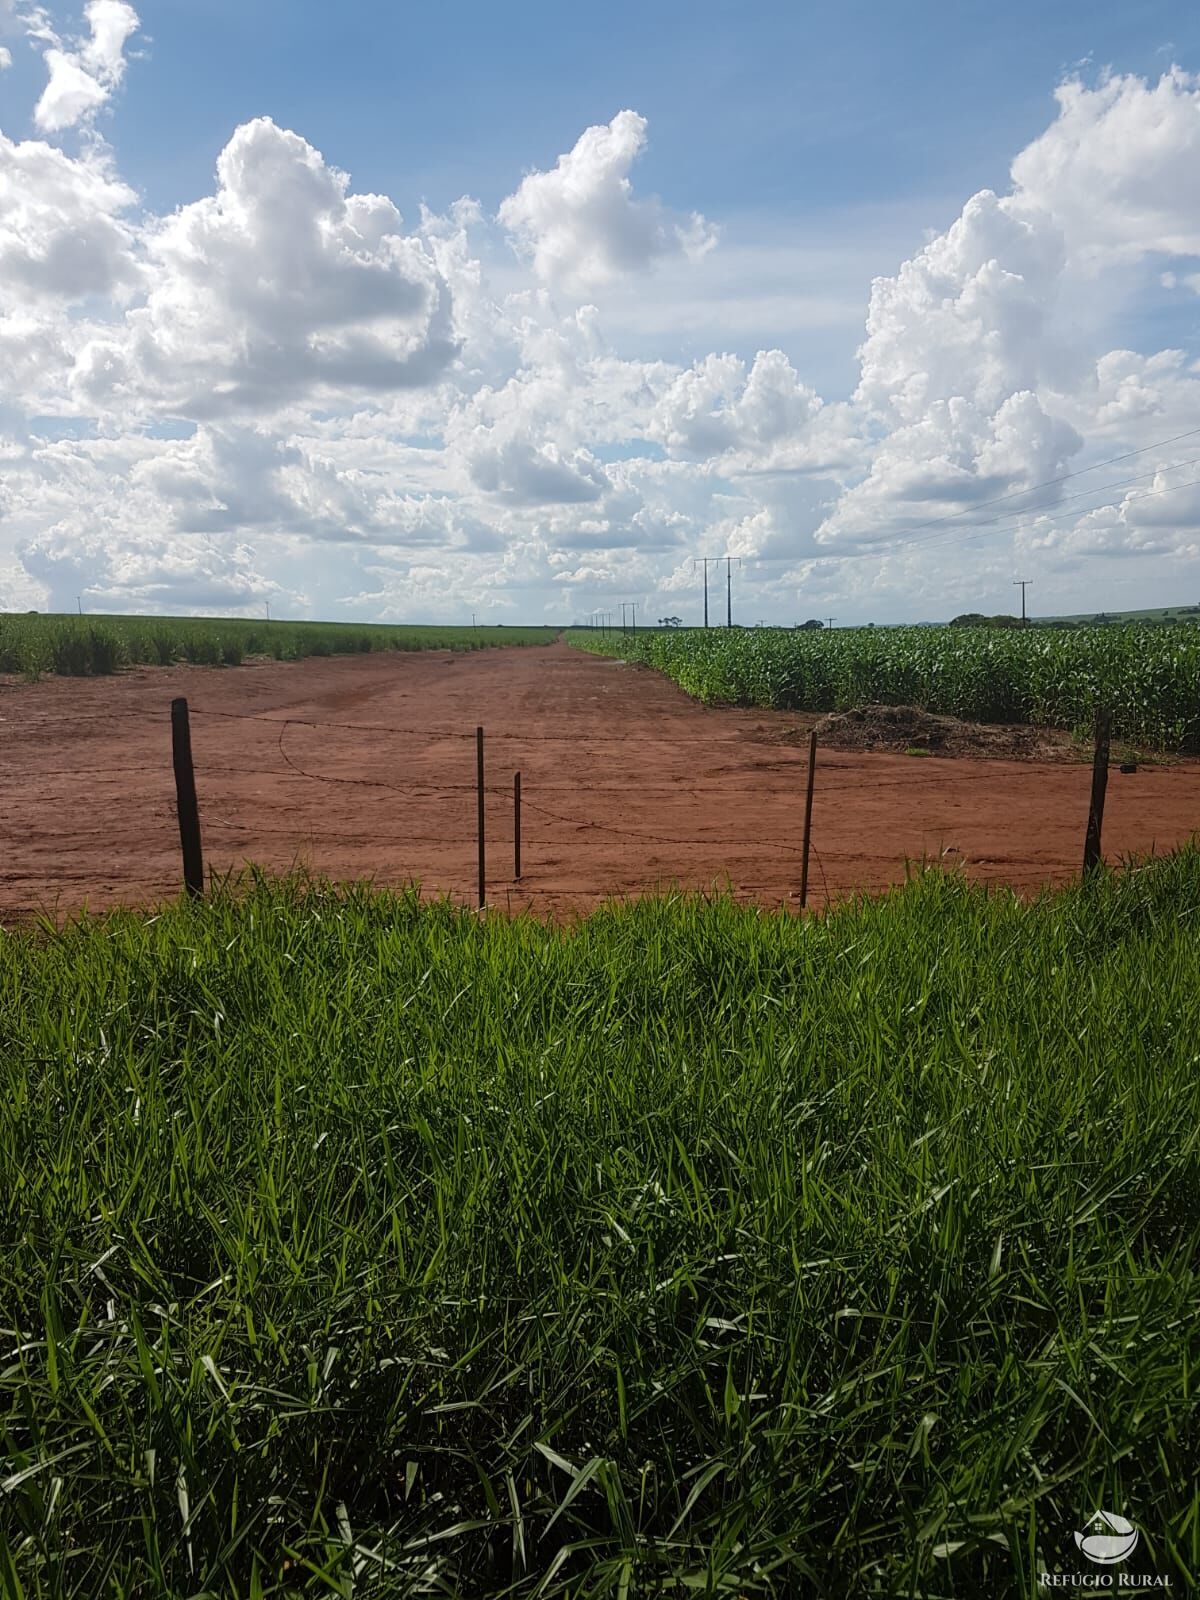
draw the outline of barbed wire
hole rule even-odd
[[[415,728],[396,725],[334,721],[314,718],[228,712],[190,708],[191,715],[210,716],[274,724],[281,722],[291,725],[352,731],[385,732],[407,737],[422,738],[432,741],[459,740],[473,743],[477,735],[474,729],[463,731]],[[663,735],[631,733],[615,730],[610,734],[581,735],[578,731],[554,734],[489,729],[484,723],[485,741],[489,743],[500,740],[525,744],[583,744],[599,742],[621,746],[646,744],[660,750],[671,745],[671,739]],[[752,737],[754,729],[730,736],[686,736],[687,747],[691,748],[697,745],[739,747],[748,742],[780,744],[785,750],[789,748],[780,738]],[[807,760],[807,751],[796,748],[797,760]],[[777,735],[786,734],[790,729],[768,730]],[[798,713],[802,715],[821,715],[817,713]]]
[[[360,832],[339,831],[336,835],[317,836],[312,829],[279,827],[260,823],[243,823],[206,812],[201,818],[202,834],[214,828],[224,828],[255,836],[287,838],[299,844],[317,845],[334,850],[341,844],[388,845],[428,844],[454,848],[475,846],[478,835],[413,834],[384,834],[376,831]]]
[[[281,721],[309,727],[350,731],[381,732],[431,740],[452,740],[475,741],[475,729],[461,730],[420,728],[400,725],[353,722],[288,715],[281,708],[265,713],[243,713],[196,706],[189,703],[189,716],[254,722],[276,727]],[[484,724],[487,741],[504,740],[531,743],[578,744],[599,741],[624,745],[645,743],[660,749],[671,743],[670,737],[651,733],[638,734],[616,731],[609,735],[582,735],[577,731],[560,734],[538,734],[525,731],[489,730]],[[43,716],[39,719],[29,719],[14,728],[39,728],[58,723],[100,722],[107,723],[124,718],[150,720],[165,726],[167,719],[161,711],[127,707],[100,713],[69,712],[60,717]],[[737,747],[749,742],[780,742],[765,738],[753,739],[753,729],[731,736],[709,736],[685,735],[689,748],[699,745]],[[773,708],[754,708],[758,715],[787,715]],[[820,717],[824,712],[795,712],[797,716]],[[791,730],[783,728],[769,733],[785,734]],[[722,708],[745,712],[746,708]]]
[[[367,833],[339,831],[332,835],[317,835],[312,829],[279,827],[260,823],[243,823],[206,812],[201,820],[202,832],[214,827],[231,829],[248,834],[292,839],[297,842],[334,850],[344,844],[429,844],[454,848],[475,848],[478,834],[464,835],[381,834],[373,830]],[[773,839],[712,839],[700,837],[671,837],[628,832],[604,842],[617,848],[626,843],[630,849],[644,842],[668,844],[677,847],[723,851],[722,859],[749,859],[771,854],[781,848],[797,854],[801,847],[782,844]],[[574,838],[557,838],[522,830],[522,846],[566,850],[579,841]],[[753,848],[753,856],[724,853],[725,845]],[[553,813],[542,812],[551,819],[572,827],[572,819],[555,817]],[[507,837],[493,841],[493,848],[502,848],[512,842]],[[603,829],[603,825],[583,824],[584,829],[594,826]],[[846,852],[847,858],[855,858],[855,852]]]
[[[677,846],[712,846],[756,844],[760,841],[730,839],[726,840],[718,839],[683,838],[653,834],[627,828],[619,828],[594,820],[565,817],[522,795],[522,809],[528,808],[561,824],[575,827],[579,831],[597,831],[615,834],[618,838]],[[795,851],[799,848],[773,840],[761,842],[764,849],[779,849]]]
[[[251,766],[197,765],[197,782],[217,773],[230,778],[269,779],[291,778],[323,784],[342,784],[359,789],[383,789],[413,800],[435,800],[445,794],[475,795],[479,787],[473,782],[444,782],[433,779],[423,784],[398,784],[377,778],[345,778],[333,773],[312,773],[290,761],[287,766]],[[522,805],[534,805],[532,794],[630,795],[630,781],[635,781],[637,799],[694,797],[703,800],[710,794],[728,794],[728,785],[718,779],[648,785],[635,773],[623,784],[590,784],[584,779],[573,784],[537,784],[535,775],[523,772]],[[75,778],[88,782],[100,770],[120,776],[158,776],[166,788],[171,786],[171,766],[121,766],[96,770],[87,766],[62,766],[22,774],[8,781],[14,787],[23,787],[33,778]],[[1091,772],[1091,762],[1021,762],[1018,771],[998,775],[995,771],[955,771],[955,788],[971,783],[1001,787],[1005,779],[1026,782],[1029,765],[1086,774]],[[836,784],[818,782],[815,796],[879,792],[884,789],[906,789],[922,781],[914,767],[900,778],[867,778]],[[755,783],[753,800],[798,800],[800,789],[772,789]],[[494,800],[512,800],[512,784],[485,784],[484,793]],[[565,818],[576,827],[590,826],[588,818]],[[934,779],[934,772],[927,769],[922,778]],[[7,787],[0,773],[0,791]]]

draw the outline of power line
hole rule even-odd
[[[945,543],[950,543],[964,532],[974,533],[986,528],[995,528],[1007,523],[1012,525],[1010,531],[1014,531],[1021,516],[1034,515],[1045,521],[1060,520],[1065,516],[1080,516],[1121,502],[1105,502],[1076,511],[1063,513],[1058,508],[1070,502],[1142,482],[1145,478],[1155,478],[1160,472],[1180,470],[1197,464],[1200,460],[1198,456],[1168,464],[1160,463],[1146,472],[1135,474],[1065,496],[1042,507],[1034,506],[1000,514],[976,523],[970,530],[954,529],[919,540],[907,541],[915,546],[926,548]],[[1169,491],[1147,491],[1151,493],[1160,493]]]
[[[1041,516],[1041,522],[1054,523],[1074,519],[1100,511],[1117,509],[1123,505],[1135,506],[1146,500],[1177,492],[1200,484],[1200,476],[1159,490],[1146,490],[1130,500],[1104,502],[1090,507]],[[976,528],[961,530],[963,537],[968,538],[978,537],[989,530],[989,523]]]
[[[972,514],[991,505],[1004,503],[1012,499],[1036,493],[1040,489],[1051,487],[1124,460],[1130,459],[1190,437],[1200,436],[1200,426],[1137,449],[1114,456],[1080,469],[1051,478],[1030,486],[976,502],[963,510],[913,525],[908,531],[912,533],[947,523]]]
[[[900,540],[881,542],[868,549],[843,552],[810,558],[816,561],[842,561],[874,556],[908,548],[927,549],[950,546],[960,540],[971,540],[1010,518],[1002,517],[970,527],[957,529],[923,540]],[[1053,514],[1037,513],[1042,523],[1055,523],[1100,511],[1115,508],[1123,502],[1111,501],[1088,507]],[[1155,498],[1196,486],[1200,481],[1199,477],[1159,490],[1149,490],[1124,503],[1135,505],[1146,499]]]

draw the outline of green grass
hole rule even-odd
[[[1130,1516],[1142,1532],[1136,1564],[1186,1589],[1200,1577],[1200,1278],[1200,851],[1195,848],[1028,903],[931,871],[883,899],[804,919],[670,896],[603,910],[567,930],[299,880],[255,881],[205,902],[0,936],[0,1200],[6,1265],[0,1287],[0,1589],[23,1597],[516,1596],[1026,1596],[1042,1567],[1080,1570],[1071,1535],[1097,1504]]]
[[[545,644],[555,638],[556,629],[543,627],[395,626],[348,623],[261,621],[231,618],[159,618],[135,616],[87,616],[0,613],[0,670],[36,678],[45,673],[78,676],[107,674],[131,665],[167,665],[177,662],[238,666],[248,655],[271,656],[281,660],[383,650],[476,649],[487,646]]]
[[[716,629],[645,632],[624,636],[574,630],[567,637],[577,647],[649,663],[700,700],[807,710],[838,710],[869,703],[911,704],[978,722],[1036,724],[1089,732],[1099,702],[1113,709],[1115,737],[1161,750],[1200,749],[1200,629],[1155,629],[1129,625],[1064,630],[907,627],[818,631]]]

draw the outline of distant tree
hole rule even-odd
[[[801,625],[801,628],[805,630],[817,630],[824,628],[824,623],[820,619],[810,618]]]
[[[950,625],[960,627],[981,627],[1006,628],[1022,626],[1021,619],[1007,614],[1000,614],[992,616],[972,612],[958,615],[952,619]]]
[[[667,616],[659,619],[659,626],[666,628],[677,628],[682,626],[682,619],[677,616]]]

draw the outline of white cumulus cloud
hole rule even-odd
[[[1100,269],[1118,259],[1140,260],[1152,251],[1181,255],[1200,253],[1200,76],[1174,67],[1153,84],[1134,75],[1107,74],[1094,88],[1072,79],[1057,89],[1058,115],[1049,128],[1020,153],[1012,164],[1015,204],[1053,215],[1073,256]]]
[[[129,311],[121,330],[100,333],[80,354],[77,378],[81,399],[101,406],[111,398],[144,399],[194,417],[291,404],[318,393],[383,392],[432,382],[455,354],[448,288],[426,243],[403,232],[401,215],[386,197],[350,193],[348,179],[302,138],[262,118],[239,128],[218,159],[216,192],[150,227],[144,241],[150,287],[144,303]]]
[[[78,160],[41,141],[14,142],[0,132],[0,279],[6,304],[81,299],[87,296],[116,296],[132,287],[139,279],[134,228],[124,218],[137,199],[132,190],[117,177],[104,157],[90,152]]]
[[[567,291],[587,292],[627,274],[642,272],[671,257],[701,255],[715,244],[715,231],[698,213],[685,218],[668,211],[656,198],[635,198],[628,172],[646,144],[646,120],[631,110],[620,111],[609,124],[592,126],[582,134],[570,152],[560,155],[553,170],[531,172],[501,205],[497,217],[527,257],[539,279]]]
[[[44,132],[55,133],[89,120],[107,102],[125,74],[125,46],[140,24],[138,14],[124,0],[89,0],[84,12],[90,35],[67,48],[49,28],[41,12],[34,37],[50,37],[44,56],[49,80],[33,111],[36,125]]]

